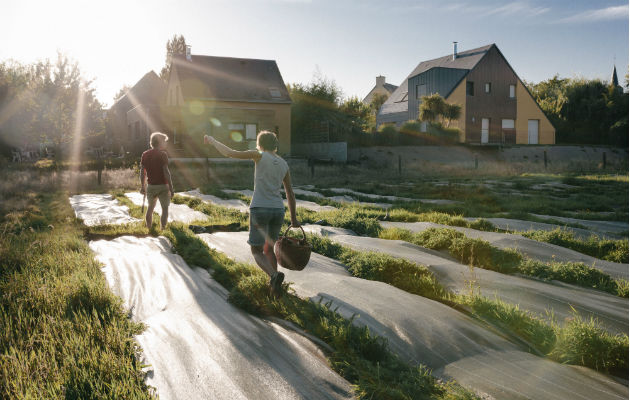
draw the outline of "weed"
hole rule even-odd
[[[531,239],[539,241],[553,244],[568,248],[597,258],[620,263],[628,263],[629,258],[628,251],[628,239],[618,240],[600,239],[594,235],[585,240],[577,239],[572,232],[558,227],[554,230],[550,231],[535,231],[521,232],[520,234]]]

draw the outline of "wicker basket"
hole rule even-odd
[[[279,265],[287,269],[299,271],[303,270],[309,261],[312,249],[312,245],[307,240],[303,228],[301,228],[303,236],[301,239],[288,237],[286,236],[290,228],[290,225],[281,237],[279,237],[274,246],[274,251]]]

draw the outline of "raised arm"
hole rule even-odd
[[[223,144],[217,140],[213,136],[204,135],[204,143],[209,143],[213,145],[221,154],[227,157],[241,159],[251,159],[255,161],[260,161],[261,155],[258,151],[254,150],[240,151],[235,150]]]
[[[291,226],[296,228],[301,226],[297,220],[296,213],[296,205],[295,194],[294,194],[291,182],[290,172],[288,170],[283,180],[283,184],[285,189],[291,220]]]

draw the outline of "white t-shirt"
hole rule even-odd
[[[288,165],[285,160],[280,157],[269,152],[263,151],[261,155],[261,159],[255,163],[255,173],[254,192],[250,207],[284,208],[283,197],[282,199],[281,190],[283,180],[289,169]]]

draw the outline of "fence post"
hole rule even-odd
[[[308,160],[308,166],[310,167],[311,177],[312,178],[314,178],[315,172],[315,164],[314,159],[313,159],[309,157]]]
[[[398,157],[398,170],[400,176],[402,173],[402,162],[400,154]]]
[[[475,155],[475,169],[478,169],[478,157],[479,156]]]
[[[607,162],[606,159],[606,152],[603,152],[603,158],[602,163],[604,170],[606,167]]]
[[[547,166],[547,152],[548,151],[544,150],[544,167],[546,170]]]
[[[209,163],[209,159],[207,156],[205,160],[206,170],[206,179],[207,183],[210,183],[210,175],[209,171],[210,167]]]
[[[101,185],[103,165],[104,163],[102,158],[100,156],[97,160],[97,178],[99,187]]]

